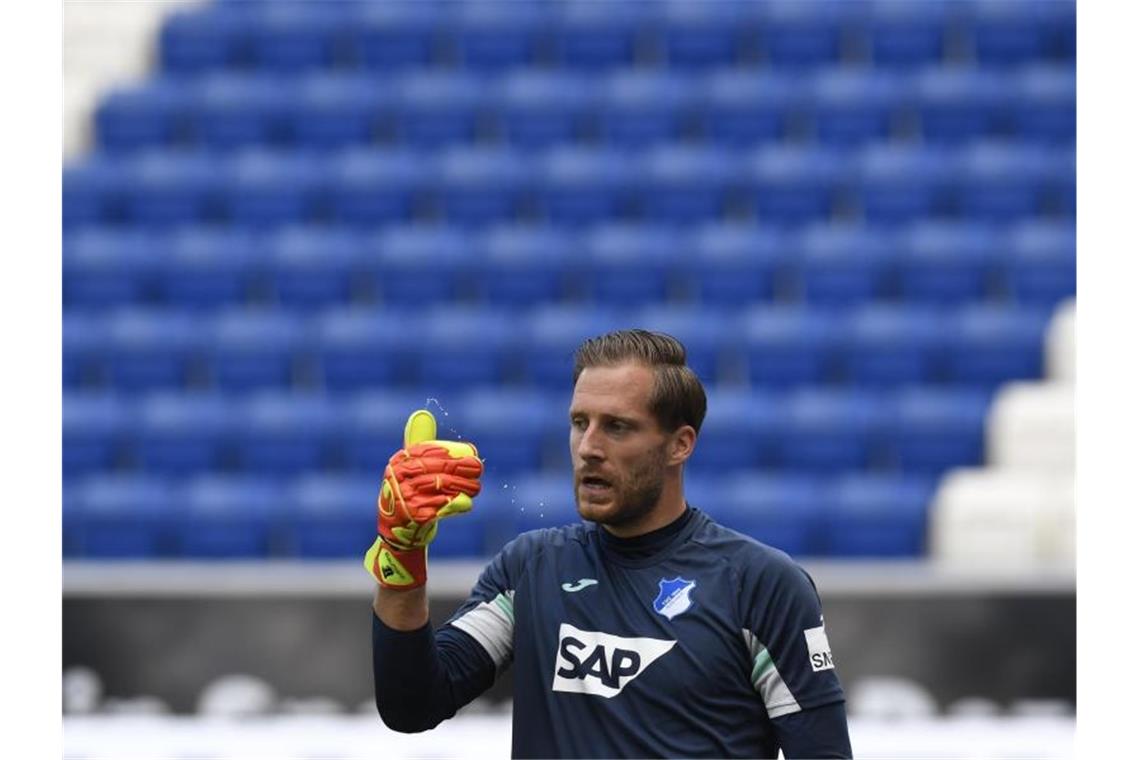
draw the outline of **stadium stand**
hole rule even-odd
[[[677,334],[710,392],[709,415],[689,471],[690,497],[721,521],[798,556],[931,557],[958,562],[1063,560],[1071,555],[1071,477],[1051,471],[1071,457],[1071,390],[1028,382],[1071,383],[1075,278],[1075,18],[1073,2],[943,2],[495,3],[280,3],[223,1],[174,9],[155,30],[153,68],[142,81],[101,81],[87,149],[63,169],[63,460],[65,557],[349,557],[371,542],[376,480],[412,408],[431,407],[449,433],[478,443],[489,473],[478,510],[442,530],[432,557],[478,557],[494,551],[519,531],[575,519],[566,472],[566,410],[573,348],[585,337],[636,324]]]

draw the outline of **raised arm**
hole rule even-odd
[[[396,730],[410,732],[431,729],[491,685],[497,670],[493,661],[470,637],[458,630],[444,630],[437,635],[429,624],[426,587],[427,575],[427,547],[435,537],[440,519],[469,511],[480,489],[479,478],[484,470],[472,444],[436,440],[436,423],[430,412],[419,410],[411,415],[404,430],[404,446],[390,458],[378,500],[378,537],[365,556],[364,566],[378,583],[373,600],[373,667],[377,708],[385,724]]]

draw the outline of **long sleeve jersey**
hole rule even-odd
[[[850,757],[843,695],[825,631],[820,601],[810,576],[784,553],[717,524],[703,512],[691,507],[676,522],[648,535],[622,540],[588,523],[524,533],[507,545],[486,567],[467,600],[438,631],[395,632],[374,617],[373,658],[378,709],[389,726],[412,732],[433,727],[488,688],[499,674],[512,670],[514,697],[512,755],[516,757],[775,757],[780,748],[786,756]]]

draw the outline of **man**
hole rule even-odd
[[[429,625],[426,591],[426,547],[443,517],[469,510],[483,468],[470,444],[434,441],[435,421],[425,412],[414,413],[405,432],[405,448],[392,457],[381,489],[379,537],[364,562],[379,583],[374,600],[373,655],[377,707],[385,724],[404,733],[431,729],[488,688],[496,676],[513,664],[513,757],[777,757],[851,757],[842,692],[831,657],[817,593],[809,576],[785,554],[720,526],[684,500],[682,473],[707,409],[704,388],[686,363],[683,345],[667,335],[628,329],[588,340],[577,350],[569,418],[576,504],[584,523],[526,533],[507,544],[485,569],[467,601],[438,632]]]

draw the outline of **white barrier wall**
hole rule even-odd
[[[161,21],[168,14],[178,8],[201,4],[200,0],[147,0],[143,2],[124,2],[120,0],[71,0],[64,3],[63,51],[64,55],[64,131],[64,159],[68,160],[87,150],[91,143],[91,120],[99,97],[110,89],[139,81],[152,69]]]

